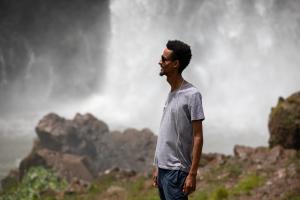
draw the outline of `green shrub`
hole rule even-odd
[[[189,198],[191,200],[207,200],[208,198],[208,196],[206,192],[202,191],[194,191],[196,192],[192,194]]]
[[[227,189],[223,187],[220,187],[218,188],[214,191],[213,192],[210,196],[209,200],[223,200],[228,199],[229,195],[229,193]]]
[[[34,167],[29,169],[29,170],[23,178],[20,184],[13,190],[8,192],[4,192],[3,196],[1,197],[0,198],[2,200],[36,200],[41,199],[42,194],[45,192],[50,191],[54,193],[57,193],[63,190],[67,187],[67,183],[65,180],[61,180],[55,175],[53,171],[46,169],[42,167]],[[52,199],[49,196],[48,199]]]
[[[251,174],[253,175],[249,175],[240,181],[233,189],[232,194],[234,195],[239,194],[248,193],[253,189],[259,186],[263,183],[263,178],[259,176],[255,175]]]

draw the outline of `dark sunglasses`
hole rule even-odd
[[[166,57],[162,56],[161,57],[161,61],[165,63],[165,62],[170,61],[173,59],[167,59]]]

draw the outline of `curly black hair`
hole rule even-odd
[[[183,73],[182,72],[187,66],[190,62],[192,56],[190,46],[187,44],[181,41],[177,40],[169,40],[166,45],[166,46],[168,49],[173,51],[172,54],[172,59],[174,60],[178,60],[179,62],[179,74]]]

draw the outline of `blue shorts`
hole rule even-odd
[[[157,181],[160,198],[162,200],[188,200],[188,196],[182,191],[185,180],[188,174],[188,173],[178,170],[170,170],[158,168],[158,174]]]

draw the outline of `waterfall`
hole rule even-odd
[[[286,97],[300,88],[299,50],[300,18],[300,2],[293,1],[257,0],[253,1],[231,0],[222,1],[214,0],[191,1],[169,0],[155,1],[129,0],[112,0],[110,6],[111,20],[111,33],[104,91],[100,94],[96,94],[85,101],[80,109],[97,113],[115,128],[130,127],[149,127],[157,133],[163,105],[169,89],[166,79],[158,76],[159,70],[158,62],[162,51],[168,39],[181,39],[191,45],[193,56],[191,63],[183,74],[185,78],[196,86],[202,93],[206,119],[204,123],[204,129],[206,142],[205,151],[224,151],[230,153],[234,144],[238,143],[255,146],[260,145],[267,145],[268,135],[267,125],[270,108],[276,104],[279,96]]]

